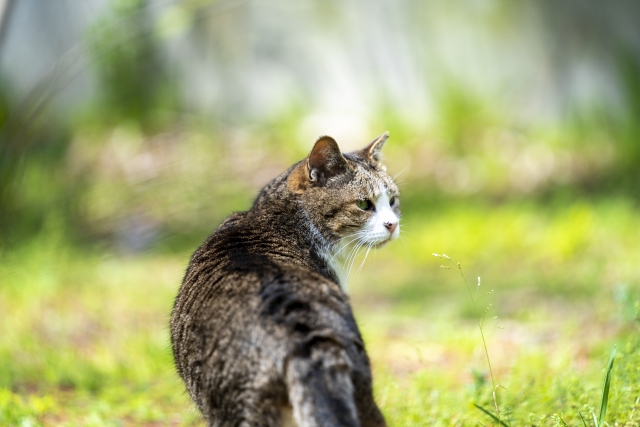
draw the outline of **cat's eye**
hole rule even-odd
[[[390,206],[394,206],[396,204],[397,198],[394,196],[392,196],[389,201]]]
[[[373,204],[370,200],[366,199],[361,199],[363,200],[357,200],[356,203],[357,207],[363,210],[372,210],[373,208]]]

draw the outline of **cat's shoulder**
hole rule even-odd
[[[243,221],[246,217],[249,212],[234,212],[225,219],[217,228],[216,232],[224,230],[232,227],[237,225]]]

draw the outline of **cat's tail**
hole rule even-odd
[[[299,427],[360,427],[356,405],[354,398],[354,387],[351,377],[352,366],[346,352],[340,345],[329,337],[324,336],[312,336],[302,348],[288,360],[286,368],[286,378],[290,403],[293,407],[294,418]]]
[[[293,409],[293,416],[298,427],[387,427],[384,419],[373,399],[368,364],[366,368],[367,375],[362,371],[364,361],[351,361],[348,353],[336,337],[329,332],[325,334],[319,331],[313,331],[307,337],[306,344],[300,347],[298,352],[289,358],[285,368],[289,399]]]
[[[298,277],[275,280],[264,285],[261,291],[264,314],[281,327],[279,340],[285,347],[281,368],[286,385],[289,402],[293,410],[293,418],[297,427],[386,427],[384,419],[373,399],[370,365],[355,323],[346,299],[336,284],[324,288],[316,283],[301,282]]]

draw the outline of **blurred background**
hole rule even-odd
[[[488,345],[497,378],[512,385],[503,400],[518,421],[568,411],[567,421],[595,405],[602,365],[615,342],[622,354],[637,355],[640,272],[640,4],[632,0],[615,0],[600,4],[584,0],[505,1],[331,0],[97,0],[73,1],[2,0],[0,8],[0,314],[0,421],[13,425],[200,425],[172,368],[167,326],[172,303],[191,253],[231,211],[248,209],[258,189],[309,152],[317,136],[330,134],[345,151],[359,148],[387,129],[392,135],[384,150],[389,171],[398,177],[402,193],[403,237],[353,267],[349,285],[356,314],[368,342],[377,380],[377,398],[393,425],[463,425],[478,419],[493,422],[467,402],[490,402],[491,383],[472,303],[457,262],[474,292],[495,291],[475,305],[480,314],[487,308]],[[632,421],[640,392],[640,360],[630,358],[611,414]],[[560,373],[540,384],[541,372]],[[431,255],[447,253],[452,262]]]

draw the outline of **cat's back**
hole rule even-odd
[[[223,315],[227,310],[236,322],[249,324],[254,328],[258,326],[269,327],[280,324],[278,314],[290,314],[297,311],[309,312],[313,307],[336,311],[341,317],[350,313],[347,297],[336,282],[309,268],[297,259],[301,251],[280,235],[279,228],[248,211],[234,214],[222,223],[219,227],[200,247],[192,257],[174,308],[174,316],[185,316],[200,324],[213,329],[223,329],[231,327]]]
[[[338,284],[324,276],[296,262],[291,252],[296,251],[279,236],[275,228],[246,212],[232,215],[209,237],[193,255],[175,304],[171,327],[175,358],[180,375],[186,379],[188,389],[201,408],[235,408],[229,402],[246,401],[248,406],[271,399],[273,408],[287,407],[287,395],[284,376],[287,356],[304,350],[310,340],[332,340],[359,352],[363,345],[346,296]],[[197,390],[214,389],[219,393],[204,395]]]

